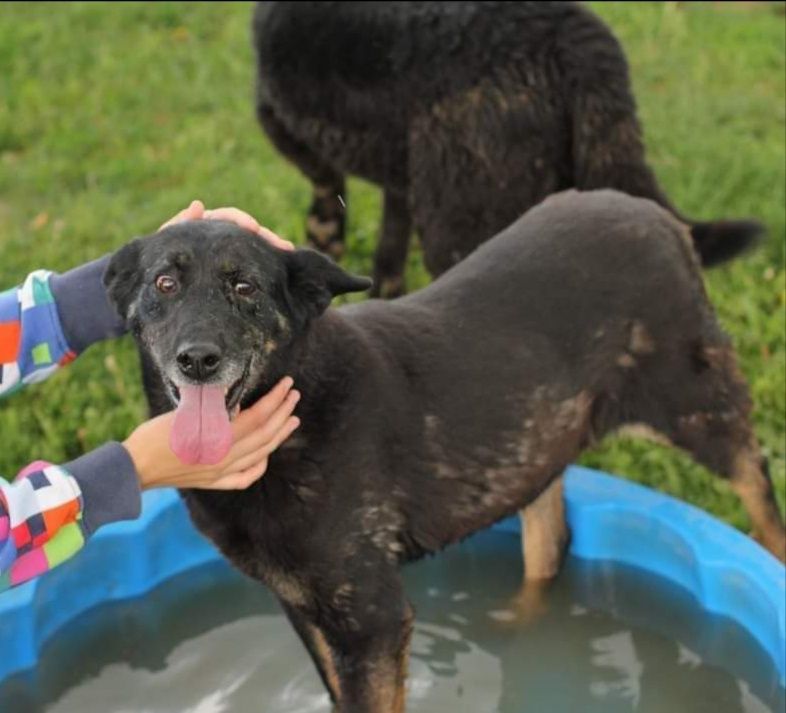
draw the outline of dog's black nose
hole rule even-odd
[[[195,379],[204,379],[214,374],[219,368],[221,361],[221,351],[216,345],[207,343],[195,343],[186,345],[179,350],[176,359],[180,370],[185,376]]]

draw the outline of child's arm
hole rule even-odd
[[[252,406],[242,412],[232,421],[233,447],[222,463],[215,465],[186,465],[179,461],[168,445],[175,413],[164,414],[139,425],[123,444],[111,442],[62,466],[37,461],[25,468],[12,484],[0,479],[0,591],[38,576],[72,556],[92,533],[106,523],[138,517],[140,506],[140,489],[169,486],[185,488],[245,489],[265,473],[268,457],[299,425],[298,419],[291,416],[300,394],[292,389],[292,380],[287,377]]]
[[[38,461],[24,469],[12,485],[0,478],[0,590],[38,575],[69,557],[80,548],[89,534],[106,522],[137,517],[140,509],[140,494],[134,466],[126,450],[118,443],[110,443],[62,467]],[[10,395],[27,384],[41,381],[72,360],[94,342],[123,333],[124,328],[107,301],[101,279],[108,257],[59,275],[40,270],[30,274],[19,287],[0,293],[0,398]],[[83,517],[85,502],[89,505],[87,518]]]
[[[112,442],[105,445],[63,466],[37,461],[22,470],[12,484],[0,479],[0,591],[38,576],[69,558],[84,545],[87,538],[103,524],[138,517],[141,504],[139,483],[132,459],[121,444]]]
[[[10,395],[27,384],[44,380],[96,341],[124,333],[124,326],[109,304],[101,280],[109,257],[89,263],[59,276],[42,270],[31,273],[19,287],[0,293],[0,398]]]

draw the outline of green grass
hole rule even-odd
[[[308,183],[270,147],[255,122],[251,102],[253,65],[249,39],[250,6],[245,3],[5,3],[0,4],[0,286],[11,286],[36,267],[63,270],[117,247],[133,236],[150,231],[195,196],[211,205],[234,204],[248,209],[278,233],[302,241],[304,212],[309,202]],[[785,161],[784,23],[783,4],[592,3],[622,40],[629,57],[651,162],[671,197],[686,214],[698,218],[757,216],[767,224],[770,238],[764,249],[708,274],[709,291],[723,323],[734,339],[756,403],[756,429],[770,459],[782,506],[786,479],[784,440],[786,354],[784,316]],[[10,475],[32,458],[68,459],[111,438],[122,438],[145,415],[135,356],[129,340],[98,346],[47,383],[3,403],[0,412],[0,473]],[[699,505],[740,527],[747,524],[729,489],[681,456],[649,445],[611,439],[585,457],[583,462],[629,476]],[[366,183],[350,181],[349,268],[368,274],[379,217],[379,193]],[[428,282],[416,250],[410,264],[409,285],[418,287]]]

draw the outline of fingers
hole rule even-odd
[[[284,377],[265,395],[249,408],[241,411],[232,424],[236,442],[256,429],[267,420],[284,401],[292,389],[293,381],[291,377]]]
[[[283,250],[291,251],[295,249],[294,244],[289,241],[283,239],[267,228],[260,225],[257,220],[247,213],[239,209],[232,207],[223,207],[215,209],[206,210],[202,216],[203,219],[212,220],[224,220],[233,222],[243,228],[258,234],[274,247]]]
[[[193,200],[188,207],[180,211],[180,212],[160,226],[159,231],[173,224],[190,220],[196,220],[202,218],[205,211],[203,202],[197,200]]]
[[[260,226],[259,230],[257,231],[259,235],[276,248],[287,251],[294,251],[295,247],[292,242],[282,238],[264,226]]]
[[[214,481],[211,488],[224,490],[233,489],[244,489],[249,487],[263,476],[267,469],[269,454],[278,448],[300,425],[300,420],[296,417],[290,417],[276,434],[273,439],[257,452],[237,463],[237,470],[227,474]]]
[[[290,416],[281,428],[275,435],[272,440],[268,444],[268,448],[270,453],[278,449],[281,444],[285,442],[288,437],[300,426],[301,422],[299,418],[294,416]]]
[[[214,482],[213,489],[220,490],[241,490],[249,487],[263,476],[267,467],[267,456],[261,462],[242,471],[223,476],[223,477]]]
[[[293,243],[283,239],[267,228],[261,226],[255,218],[246,212],[234,207],[222,207],[214,209],[206,210],[203,203],[198,200],[193,200],[189,206],[160,226],[159,231],[171,225],[185,221],[202,219],[209,220],[219,220],[232,222],[245,229],[257,234],[274,247],[282,250],[293,251],[295,248]]]
[[[228,476],[235,475],[246,470],[257,467],[266,462],[268,457],[272,451],[266,441],[262,446],[247,454],[235,460],[222,471],[216,480],[222,480]]]
[[[191,201],[189,207],[183,211],[184,213],[182,220],[193,220],[202,218],[205,210],[205,207],[202,201],[196,199]]]
[[[286,375],[270,392],[258,400],[249,410],[250,414],[259,422],[267,420],[285,400],[290,393],[294,383],[293,379]]]
[[[289,393],[284,401],[270,416],[259,431],[259,437],[266,442],[270,442],[274,440],[277,434],[291,416],[296,406],[300,399],[300,393],[294,390]]]
[[[258,232],[261,226],[251,215],[234,207],[222,207],[205,211],[203,218],[207,220],[220,220],[232,222],[243,228],[252,232]]]
[[[253,450],[239,457],[233,461],[223,470],[224,474],[228,474],[242,471],[253,466],[269,455],[279,447],[300,425],[300,419],[294,416],[289,416],[278,430],[274,432],[271,438],[264,439],[257,443],[257,447]]]
[[[300,398],[299,391],[290,391],[276,409],[272,411],[267,418],[262,419],[256,418],[253,430],[245,436],[237,440],[224,462],[224,469],[231,468],[235,460],[255,451],[263,445],[274,441],[279,431],[287,422]]]

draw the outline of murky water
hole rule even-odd
[[[706,616],[685,592],[636,570],[569,560],[561,578],[546,592],[517,595],[521,573],[518,539],[506,534],[482,533],[463,545],[405,569],[408,590],[417,612],[409,680],[408,711],[435,713],[628,713],[757,713],[786,711],[786,697],[768,658],[744,631],[727,620]],[[272,598],[263,588],[237,574],[222,563],[179,577],[142,600],[108,605],[70,624],[47,646],[37,670],[7,681],[0,688],[0,712],[47,711],[53,713],[304,713],[329,712],[328,699],[306,653]]]

